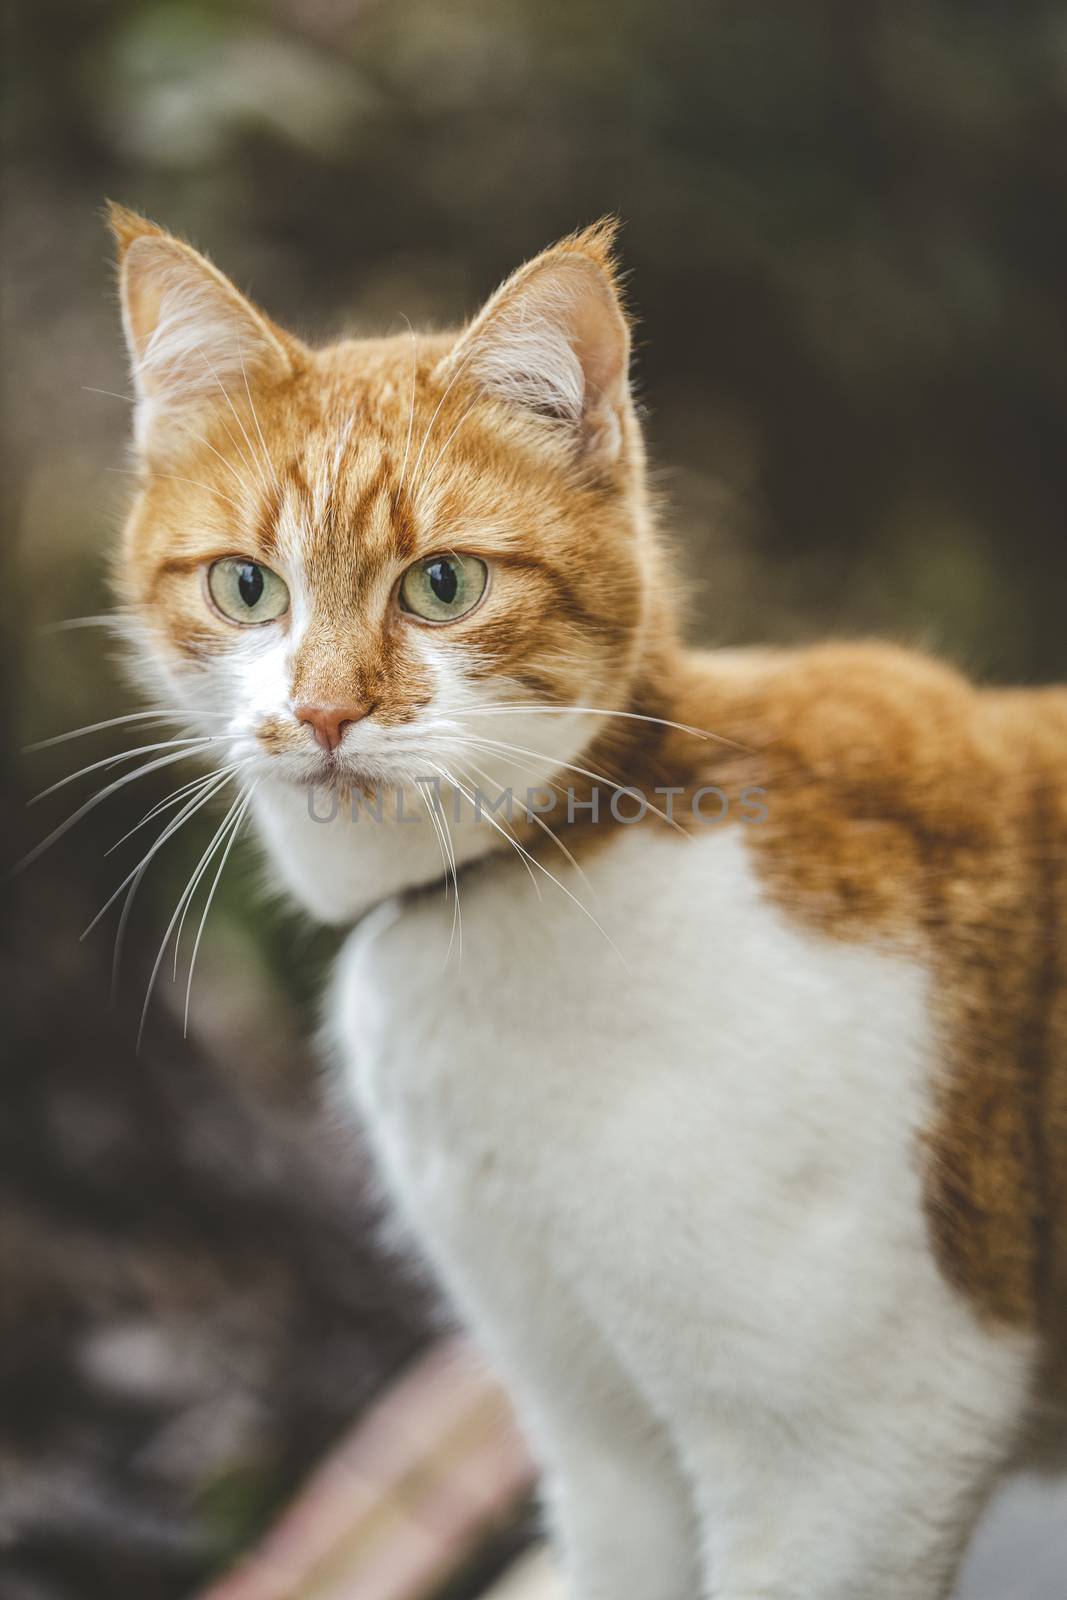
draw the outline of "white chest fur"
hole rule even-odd
[[[931,1044],[923,970],[861,946],[814,939],[792,927],[761,893],[739,828],[682,839],[640,825],[591,856],[588,879],[551,867],[598,920],[599,928],[546,879],[540,904],[517,859],[482,867],[462,882],[463,952],[447,955],[453,911],[442,899],[381,908],[349,940],[335,981],[334,1030],[391,1188],[449,1286],[511,1380],[535,1441],[558,1480],[599,1481],[601,1459],[625,1457],[639,1477],[641,1450],[654,1438],[655,1474],[609,1511],[616,1528],[637,1493],[650,1506],[675,1473],[682,1499],[642,1532],[642,1549],[659,1552],[649,1594],[683,1595],[700,1560],[727,1574],[774,1574],[776,1538],[752,1544],[750,1486],[777,1499],[795,1438],[806,1438],[805,1472],[824,1444],[833,1494],[849,1500],[858,1465],[876,1461],[894,1486],[877,1498],[886,1532],[869,1534],[861,1556],[868,1574],[884,1561],[901,1596],[934,1594],[950,1559],[940,1510],[914,1586],[892,1542],[893,1494],[908,1503],[914,1457],[941,1452],[935,1474],[958,1499],[978,1494],[954,1459],[1001,1452],[1020,1404],[1029,1352],[984,1333],[940,1280],[928,1248],[921,1202],[917,1138],[926,1116]],[[559,1488],[559,1516],[582,1594],[613,1593],[589,1529],[589,1488]],[[810,1596],[852,1594],[858,1501],[839,1574],[796,1590]],[[744,1594],[793,1595],[793,1588],[744,1588]]]
[[[923,1113],[926,1038],[923,973],[855,947],[813,943],[792,931],[761,899],[738,832],[686,840],[634,829],[590,864],[593,894],[572,872],[567,886],[589,906],[603,933],[546,880],[540,905],[519,862],[503,861],[463,885],[463,954],[446,959],[452,911],[441,901],[377,917],[352,937],[337,985],[338,1024],[359,1096],[402,1202],[432,1241],[456,1228],[475,1246],[481,1228],[516,1230],[587,1297],[594,1274],[611,1278],[624,1295],[658,1286],[673,1299],[703,1281],[735,1316],[755,1276],[742,1257],[759,1251],[758,1315],[765,1314],[767,1272],[787,1295],[798,1234],[827,1224],[821,1248],[856,1274],[870,1265],[872,1210],[893,1241],[921,1249],[913,1141]],[[810,1259],[796,1284],[798,1315],[809,1301]]]

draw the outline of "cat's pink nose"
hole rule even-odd
[[[364,706],[330,707],[303,705],[294,706],[294,715],[298,721],[309,725],[320,748],[326,752],[332,752],[340,745],[346,729],[366,716],[374,708],[370,703]]]

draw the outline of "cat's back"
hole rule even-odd
[[[707,761],[703,771],[734,790],[757,784],[767,792],[767,822],[747,839],[768,890],[796,917],[836,937],[870,937],[915,949],[978,919],[995,946],[1007,910],[1041,950],[1067,962],[1067,945],[1056,938],[1067,917],[1067,689],[980,689],[952,668],[917,652],[886,645],[841,644],[788,652],[734,651],[692,656],[679,717],[730,742]]]

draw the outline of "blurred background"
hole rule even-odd
[[[54,625],[107,610],[107,560],[127,499],[127,382],[101,201],[111,195],[191,237],[278,319],[308,336],[462,319],[517,262],[576,226],[617,211],[638,330],[636,371],[665,507],[691,593],[693,636],[720,643],[876,631],[938,650],[989,680],[1067,677],[1067,449],[1067,14],[1057,0],[822,0],[782,7],[740,0],[257,0],[26,0],[5,10],[3,201],[3,499],[4,855],[14,861],[103,783],[104,768],[26,810],[37,789],[139,741],[121,728],[27,755],[26,744],[138,708],[100,627]],[[332,1443],[443,1325],[430,1290],[387,1234],[356,1133],[328,1104],[309,1041],[333,940],[265,905],[247,849],[227,869],[199,958],[188,1040],[166,963],[139,1057],[136,1024],[160,936],[211,823],[162,852],[141,887],[112,1004],[112,916],[82,943],[78,934],[138,857],[137,840],[104,853],[173,787],[165,772],[127,786],[4,889],[3,1091],[0,1097],[0,1589],[14,1600],[180,1600],[260,1534]]]

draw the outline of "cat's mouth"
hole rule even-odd
[[[369,797],[388,787],[406,787],[404,774],[394,769],[394,764],[368,757],[336,752],[303,756],[298,767],[294,764],[284,775],[294,786],[310,790],[336,791],[342,793],[357,792]]]

